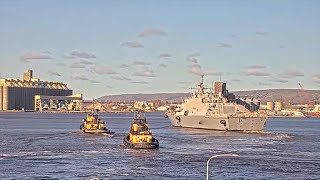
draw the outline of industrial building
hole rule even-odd
[[[41,79],[33,78],[33,70],[29,70],[23,73],[23,79],[11,79],[7,78],[3,79],[0,79],[0,110],[35,110],[35,95],[52,96],[68,96],[72,95],[73,91],[67,87],[67,84],[61,82],[57,82],[41,81]],[[60,99],[62,98],[57,98]]]
[[[82,101],[83,99],[82,94],[75,94],[77,95],[65,96],[52,96],[40,95],[36,95],[34,98],[35,105],[34,106],[34,110],[36,111],[55,110],[61,110],[78,111],[82,110]]]
[[[216,94],[220,94],[224,97],[227,97],[228,91],[227,93],[226,83],[222,82],[215,82],[214,85],[214,93]]]

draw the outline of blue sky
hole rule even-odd
[[[302,84],[306,89],[320,89],[320,1],[301,1],[295,0],[271,1],[194,1],[108,1],[104,0],[82,1],[64,1],[60,0],[52,1],[34,0],[26,1],[0,0],[0,77],[20,78],[23,71],[27,69],[33,69],[36,77],[44,80],[65,82],[75,93],[82,92],[86,98],[99,97],[103,95],[131,93],[181,92],[189,92],[188,88],[196,84],[200,78],[200,74],[206,75],[205,79],[207,83],[221,79],[227,82],[229,90],[240,90],[282,88],[299,88],[298,83]]]

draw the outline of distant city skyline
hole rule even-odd
[[[83,93],[86,99],[118,94],[174,92],[189,92],[189,87],[195,86],[200,79],[200,75],[206,75],[205,80],[208,86],[214,81],[221,80],[227,82],[227,86],[230,91],[243,90],[282,88],[299,88],[298,82],[306,89],[320,89],[320,1],[291,1],[287,0],[251,1],[152,1],[104,1],[100,0],[88,1],[48,1],[34,0],[26,1],[2,0],[0,4],[0,77],[7,78],[22,78],[22,73],[28,69],[32,69],[35,77],[43,80],[63,82],[76,93]]]

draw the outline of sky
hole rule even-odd
[[[22,78],[23,70],[32,69],[35,77],[47,81],[67,82],[69,88],[74,90],[74,93],[83,93],[85,99],[97,98],[106,95],[141,93],[180,92],[189,92],[191,87],[196,86],[202,74],[208,87],[214,81],[225,81],[230,91],[243,90],[285,88],[299,88],[298,82],[306,89],[320,89],[320,0],[264,0],[260,1],[250,0],[209,1],[183,0],[143,1],[121,0],[117,1],[99,0],[57,0],[53,1],[41,0],[16,1],[12,0],[0,0],[0,78]]]

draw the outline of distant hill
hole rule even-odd
[[[192,95],[189,93],[156,93],[154,94],[129,94],[115,95],[105,96],[98,98],[98,101],[111,102],[127,102],[142,101],[146,101],[159,100],[173,102],[181,102],[183,98],[185,98]]]
[[[307,90],[306,93],[302,93],[300,89],[268,89],[266,90],[259,90],[241,91],[237,91],[231,92],[238,96],[245,97],[243,96],[251,97],[255,97],[263,103],[270,101],[278,101],[283,100],[281,101],[287,102],[291,101],[292,104],[305,104],[309,101],[307,96],[310,96],[311,100],[320,103],[320,90]],[[98,101],[109,102],[124,102],[145,101],[160,100],[164,101],[173,102],[181,102],[181,100],[192,95],[189,93],[157,93],[153,94],[131,94],[115,95],[105,96],[98,98]]]
[[[255,97],[261,101],[263,103],[267,102],[268,101],[280,101],[287,102],[291,101],[292,104],[304,104],[308,103],[309,99],[314,102],[320,103],[320,90],[306,90],[304,94],[300,89],[269,89],[265,90],[261,90],[241,91],[235,91],[234,94],[241,96]]]

